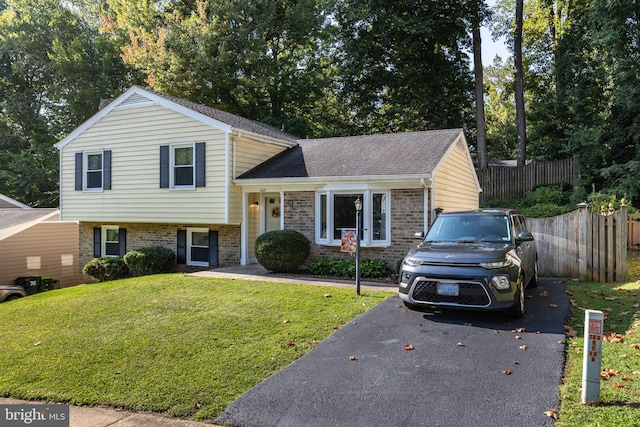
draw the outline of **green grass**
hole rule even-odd
[[[567,322],[567,360],[564,382],[560,390],[561,405],[557,427],[574,426],[640,426],[640,253],[628,253],[628,282],[615,284],[569,282],[567,289],[573,307],[571,315]],[[586,405],[581,403],[581,392],[584,337],[584,309],[600,310],[605,314],[604,331],[611,339],[603,341],[602,354],[602,370],[608,372],[601,381],[600,403],[596,405]]]
[[[0,305],[0,396],[34,400],[65,402],[75,405],[104,405],[132,410],[160,412],[182,418],[213,419],[239,395],[304,354],[340,327],[391,295],[387,292],[364,292],[357,298],[354,289],[347,289],[250,281],[189,277],[179,274],[168,274],[79,286],[38,294]]]

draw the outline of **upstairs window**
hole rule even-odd
[[[75,158],[75,190],[89,192],[98,192],[111,189],[111,150],[95,150],[97,151],[77,152]]]
[[[189,145],[180,145],[172,146],[171,154],[172,166],[172,175],[171,188],[193,188],[195,179],[195,167],[194,148],[193,143]]]
[[[204,187],[206,183],[205,168],[205,142],[198,142],[196,143],[178,143],[170,145],[160,146],[160,188],[168,188],[180,190],[191,190],[197,187]]]

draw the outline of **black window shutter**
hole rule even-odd
[[[206,165],[205,148],[206,146],[204,142],[196,143],[196,154],[195,158],[196,178],[196,187],[204,187],[206,184]]]
[[[187,259],[186,255],[186,249],[187,234],[186,230],[177,230],[177,248],[176,252],[177,264],[186,264]]]
[[[83,191],[83,153],[79,153],[75,153],[75,191]]]
[[[119,235],[118,239],[119,247],[119,256],[123,258],[126,253],[126,229],[124,228],[119,228]]]
[[[103,190],[111,190],[111,166],[112,150],[105,150],[103,153]]]
[[[209,267],[218,267],[218,231],[210,230],[209,233]]]
[[[160,188],[169,188],[169,151],[170,147],[167,145],[163,146],[160,146]]]
[[[100,258],[101,256],[101,228],[95,228],[93,229],[94,239],[94,247],[93,254],[94,258]]]

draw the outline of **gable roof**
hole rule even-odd
[[[150,89],[137,86],[132,87],[109,103],[97,113],[77,128],[65,138],[56,144],[56,148],[61,149],[70,142],[114,109],[154,103],[192,118],[227,133],[234,132],[243,132],[269,139],[273,142],[279,142],[286,146],[294,146],[297,137],[269,125],[245,118],[220,110],[176,97],[156,92]]]
[[[241,175],[236,179],[295,178],[338,177],[357,176],[405,176],[414,175],[425,176],[434,172],[448,151],[459,141],[465,142],[462,129],[447,129],[405,133],[298,140],[298,146],[290,148]]]

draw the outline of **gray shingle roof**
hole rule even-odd
[[[288,149],[238,177],[240,179],[280,178],[297,177],[320,177],[406,175],[425,175],[432,172],[449,148],[462,133],[462,129],[450,129],[405,133],[317,139],[298,140],[298,146]]]
[[[46,208],[20,209],[10,208],[8,209],[0,209],[0,230],[33,221],[45,216],[57,210],[54,208]],[[55,219],[59,219],[59,217]]]

